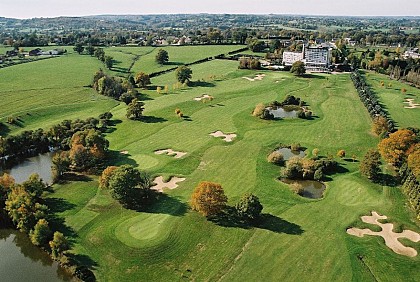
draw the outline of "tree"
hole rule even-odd
[[[181,66],[176,69],[176,76],[177,80],[181,83],[189,82],[192,76],[192,71],[189,67],[185,66]]]
[[[408,167],[412,172],[415,176],[418,181],[420,181],[420,143],[417,143],[412,150],[412,152],[408,155],[407,162]]]
[[[381,162],[381,157],[378,151],[374,149],[370,149],[365,155],[362,161],[361,161],[359,169],[360,169],[361,174],[369,179],[373,180],[377,180],[379,175],[380,175],[381,169],[380,167],[382,163]]]
[[[383,139],[378,145],[379,152],[385,160],[395,166],[399,166],[405,161],[406,157],[406,152],[415,141],[417,136],[411,130],[405,129],[401,129],[390,134],[388,138]]]
[[[114,171],[119,167],[116,166],[108,166],[102,173],[99,179],[99,188],[104,189],[108,189],[109,187],[109,180],[111,176],[112,176]]]
[[[41,246],[45,246],[48,242],[50,238],[51,233],[51,229],[49,228],[48,221],[44,219],[39,219],[34,228],[29,234],[31,241],[34,245]]]
[[[261,117],[263,114],[266,108],[266,106],[262,103],[258,103],[260,104],[257,104],[252,114],[253,116],[257,117]]]
[[[401,91],[404,95],[407,91],[407,89],[406,88],[402,88]]]
[[[79,54],[81,54],[84,50],[83,44],[82,43],[78,43],[74,46],[73,50],[77,52]]]
[[[95,52],[95,48],[91,45],[89,45],[85,48],[87,52],[90,56],[93,56]]]
[[[155,58],[156,62],[160,64],[161,65],[162,65],[168,62],[169,60],[169,56],[167,51],[163,49],[159,49],[157,54]]]
[[[139,119],[142,115],[143,110],[144,112],[144,103],[135,98],[128,104],[127,108],[127,112],[126,114],[127,118],[132,119],[130,118]]]
[[[301,76],[306,72],[304,63],[300,61],[296,61],[298,62],[293,63],[290,72],[298,76]]]
[[[248,40],[248,47],[254,52],[263,52],[266,46],[264,42],[265,41],[263,41],[256,39],[252,39]]]
[[[390,130],[389,125],[387,119],[383,116],[378,116],[373,119],[372,127],[372,131],[377,135],[379,136],[389,131]]]
[[[71,162],[69,157],[69,153],[66,151],[60,151],[62,152],[57,152],[53,155],[52,162],[53,166],[52,164],[53,181],[55,182],[61,179],[63,176],[69,169]]]
[[[147,85],[151,83],[149,75],[143,72],[140,72],[136,74],[135,81],[140,87],[145,88],[146,86]]]
[[[213,182],[203,181],[196,187],[192,195],[191,202],[192,209],[200,213],[205,216],[210,216],[215,215],[221,212],[225,207],[227,202],[227,198],[221,185]]]
[[[237,203],[235,207],[238,215],[242,218],[246,220],[254,221],[257,220],[260,216],[261,212],[263,208],[262,204],[260,202],[258,197],[252,194],[246,193],[248,194],[243,195],[239,202]]]
[[[69,249],[69,242],[61,232],[56,231],[53,236],[53,240],[50,241],[49,244],[53,258],[59,258],[63,253]]]
[[[110,191],[113,198],[117,200],[126,207],[135,208],[143,207],[142,206],[147,203],[150,198],[151,194],[150,185],[150,179],[148,175],[136,169],[130,165],[123,165],[114,170],[108,180],[108,186]]]
[[[315,157],[318,157],[319,153],[319,149],[318,148],[314,148],[312,151],[312,155]]]
[[[102,61],[103,63],[105,60],[105,53],[103,49],[101,48],[97,48],[96,50],[95,48],[94,56],[98,58],[98,60]]]
[[[105,56],[105,64],[108,69],[111,69],[112,68],[114,63],[113,58],[114,57],[109,56]]]

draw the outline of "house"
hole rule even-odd
[[[420,58],[419,49],[417,48],[413,48],[415,49],[412,49],[405,51],[404,55],[402,56],[406,59],[410,58],[414,59],[418,59]]]

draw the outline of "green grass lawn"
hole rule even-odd
[[[407,99],[414,99],[414,103],[420,104],[420,89],[418,89],[400,81],[392,80],[387,76],[371,72],[366,72],[367,81],[380,100],[388,111],[393,120],[395,120],[399,128],[414,127],[420,127],[420,107],[412,109],[413,108],[404,108],[409,105],[405,103]],[[401,91],[404,87],[407,91],[405,94]],[[381,86],[381,82],[384,82],[384,86]],[[388,86],[390,82],[392,86]]]
[[[419,232],[420,228],[404,207],[404,199],[397,187],[385,187],[370,183],[359,175],[357,162],[339,160],[343,172],[330,177],[324,199],[316,200],[304,199],[294,194],[288,186],[276,180],[279,175],[280,168],[267,162],[266,155],[279,143],[300,143],[309,152],[318,147],[321,155],[335,154],[339,149],[345,149],[348,156],[356,155],[359,160],[368,149],[376,146],[378,139],[370,134],[371,119],[359,99],[348,75],[314,75],[308,78],[297,78],[285,72],[268,72],[262,81],[247,81],[244,76],[252,77],[259,72],[237,69],[237,62],[217,60],[192,66],[194,80],[205,80],[200,86],[188,87],[159,95],[154,90],[143,91],[147,97],[144,114],[150,123],[127,120],[125,116],[125,106],[120,105],[112,109],[115,118],[123,122],[116,124],[116,130],[107,136],[113,151],[128,150],[128,155],[115,154],[115,164],[132,163],[154,175],[187,177],[177,189],[166,191],[164,197],[146,212],[137,212],[124,209],[110,197],[107,191],[98,190],[97,180],[55,185],[50,197],[61,198],[69,207],[59,214],[77,234],[73,239],[75,253],[87,255],[91,260],[100,281],[176,281],[180,280],[245,281],[417,281],[420,257],[410,258],[395,254],[385,246],[383,239],[375,237],[356,238],[345,233],[348,226],[363,226],[359,216],[368,214],[373,210],[388,216],[405,227]],[[250,229],[218,225],[189,210],[188,203],[194,187],[202,180],[221,182],[232,206],[245,191],[258,195],[264,207],[265,220],[261,226]],[[257,103],[283,99],[288,93],[304,99],[315,114],[314,120],[296,120],[265,121],[252,117],[251,112]],[[167,148],[188,152],[186,156],[180,159],[154,154],[154,150]],[[235,132],[239,136],[230,144],[209,135],[212,131]],[[153,86],[171,85],[176,81],[173,72],[152,79]],[[214,100],[206,104],[192,99],[203,94],[213,95]],[[180,108],[189,119],[183,121],[174,114],[175,108]],[[420,244],[408,243],[419,251]],[[107,103],[98,99],[99,104]]]
[[[0,69],[0,96],[1,100],[0,107],[0,121],[5,122],[8,116],[19,117],[20,122],[16,125],[9,125],[7,129],[3,129],[1,134],[9,133],[13,134],[24,130],[41,128],[48,128],[52,125],[60,122],[65,119],[87,118],[92,116],[96,117],[101,113],[108,111],[119,103],[111,99],[99,95],[89,87],[94,73],[101,67],[101,63],[95,59],[88,56],[81,56],[77,54],[70,54],[54,58],[32,62]]]

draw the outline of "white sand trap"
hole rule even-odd
[[[408,98],[407,99],[406,97],[405,102],[402,102],[409,105],[404,107],[405,108],[412,109],[416,108],[420,108],[420,104],[416,103],[414,103],[414,99]]]
[[[124,151],[120,151],[120,154],[127,155],[128,153],[128,151],[126,150],[122,150]]]
[[[206,94],[204,94],[198,97],[193,98],[193,100],[198,101],[204,100],[207,99],[213,99],[213,96]]]
[[[164,182],[162,176],[157,176],[153,181],[156,185],[153,186],[149,189],[157,190],[155,191],[163,192],[163,189],[166,188],[170,189],[174,189],[178,187],[178,184],[176,183],[186,180],[186,178],[172,177],[169,182]]]
[[[154,153],[159,155],[164,154],[165,154],[169,156],[174,156],[174,158],[181,158],[187,154],[188,153],[177,151],[175,151],[171,149],[167,149],[163,150],[159,150],[154,152]]]
[[[223,137],[223,140],[227,142],[232,142],[233,140],[237,135],[232,133],[233,134],[225,134],[221,131],[218,131],[208,134],[214,137]]]
[[[267,75],[263,74],[258,74],[253,78],[245,77],[241,77],[249,81],[253,81],[260,80],[260,81]]]
[[[405,230],[401,233],[396,233],[392,231],[394,226],[392,223],[387,223],[383,224],[377,221],[380,219],[386,219],[388,216],[382,216],[372,210],[372,216],[362,216],[361,218],[363,222],[380,226],[383,230],[379,232],[375,232],[369,229],[351,228],[347,229],[347,233],[358,237],[362,237],[365,235],[380,236],[384,238],[386,245],[396,253],[402,255],[413,257],[417,256],[417,251],[411,247],[407,247],[402,244],[397,240],[400,238],[405,238],[410,240],[414,242],[420,242],[420,234],[417,233],[410,230]]]

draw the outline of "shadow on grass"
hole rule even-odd
[[[46,197],[45,202],[48,207],[50,212],[52,213],[56,213],[63,212],[67,210],[73,209],[75,206],[75,205],[62,198],[47,198]]]
[[[164,214],[168,214],[174,216],[182,216],[186,213],[188,208],[187,204],[179,200],[178,198],[172,197],[166,194],[162,193],[156,193],[156,199],[154,203],[148,207],[140,211],[148,213]]]
[[[307,78],[319,79],[323,80],[327,78],[326,77],[318,75],[310,74],[303,74],[302,77]]]
[[[108,160],[111,161],[107,164],[110,165],[115,165],[126,164],[131,165],[135,167],[138,167],[138,165],[136,161],[130,158],[131,155],[129,154],[122,154],[121,152],[117,151],[109,151],[108,154],[109,155]]]
[[[400,185],[400,179],[397,177],[387,174],[380,173],[375,183],[385,186],[394,187],[396,187]]]
[[[239,218],[234,207],[227,207],[223,212],[216,216],[210,217],[208,219],[218,225],[226,227],[240,228],[247,229],[256,228],[268,230],[277,233],[283,233],[293,235],[301,235],[304,231],[299,225],[289,222],[278,217],[270,214],[261,214],[258,221],[252,222],[246,221]]]
[[[90,258],[89,256],[80,254],[76,254],[70,253],[68,255],[70,259],[77,263],[77,265],[83,265],[89,268],[91,268],[93,269],[98,266],[98,263]]]
[[[4,136],[8,135],[10,131],[9,127],[5,124],[1,122],[0,123],[0,135],[4,137]]]
[[[139,120],[145,123],[162,123],[167,121],[167,119],[159,117],[151,116],[142,116]]]
[[[188,84],[188,86],[193,87],[215,87],[215,84],[210,82],[200,81],[190,81]]]

